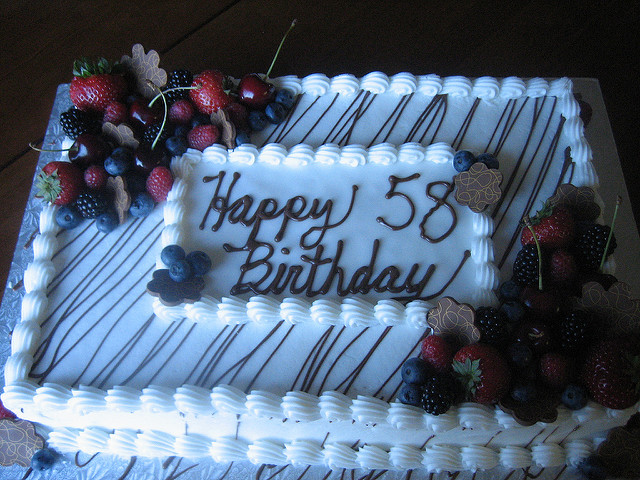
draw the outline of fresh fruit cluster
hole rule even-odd
[[[522,247],[515,260],[513,278],[503,283],[498,292],[501,306],[475,308],[474,325],[480,333],[480,341],[460,348],[435,334],[428,335],[422,342],[419,357],[410,359],[403,366],[403,385],[397,398],[404,403],[423,407],[432,414],[443,413],[450,397],[445,387],[439,393],[439,408],[426,409],[425,381],[435,375],[446,375],[457,380],[459,399],[486,404],[498,403],[506,405],[508,410],[534,403],[563,404],[568,408],[576,410],[584,407],[589,399],[607,408],[618,409],[628,408],[640,400],[640,344],[632,334],[620,339],[592,309],[586,309],[577,300],[581,297],[583,285],[595,281],[606,291],[617,279],[599,272],[604,259],[615,249],[615,239],[609,226],[596,224],[594,219],[574,209],[578,207],[546,205],[534,222],[527,222],[521,234]]]
[[[168,267],[169,277],[175,282],[180,283],[185,282],[194,277],[202,277],[211,269],[212,265],[210,257],[205,253],[201,251],[193,251],[187,254],[181,246],[173,244],[164,247],[161,253],[161,261]]]

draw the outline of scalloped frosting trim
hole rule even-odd
[[[419,408],[397,402],[387,402],[374,397],[359,395],[354,399],[335,391],[326,391],[319,396],[299,391],[289,391],[283,397],[264,391],[254,390],[247,394],[232,386],[219,385],[210,390],[190,385],[184,385],[175,389],[157,386],[149,386],[140,391],[132,388],[117,386],[105,391],[92,387],[83,386],[73,389],[58,384],[46,383],[41,387],[29,380],[8,385],[2,395],[2,401],[9,409],[19,412],[21,408],[32,411],[37,411],[46,416],[51,410],[63,412],[71,411],[80,416],[90,413],[104,411],[121,412],[176,413],[182,415],[212,415],[216,414],[259,418],[302,423],[320,420],[333,421],[347,421],[365,426],[387,425],[400,430],[415,430],[423,428],[434,433],[446,432],[459,427],[484,431],[496,431],[522,427],[498,407],[490,407],[475,403],[463,403],[453,407],[443,415],[432,415]],[[612,410],[591,402],[586,407],[577,411],[571,411],[561,406],[557,420],[554,425],[569,421],[578,424],[590,421],[614,418],[624,422],[634,413],[638,411],[640,404],[622,411]],[[549,426],[539,421],[538,426]]]
[[[296,440],[285,443],[262,439],[249,443],[239,439],[227,437],[212,439],[199,435],[181,435],[175,437],[165,433],[152,431],[138,432],[131,430],[118,430],[111,432],[99,429],[78,430],[65,428],[49,433],[48,444],[63,452],[82,451],[89,454],[104,452],[126,457],[140,455],[148,457],[161,457],[172,455],[193,459],[209,457],[220,463],[248,460],[254,464],[308,466],[321,465],[331,469],[374,469],[405,470],[422,468],[435,473],[467,470],[471,471],[492,469],[499,466],[516,469],[534,466],[545,468],[567,465],[574,466],[595,451],[593,442],[584,440],[569,441],[564,444],[546,442],[525,446],[512,446],[494,447],[479,445],[456,446],[444,445],[427,446],[423,449],[407,445],[395,445],[389,449],[370,444],[355,447],[339,442],[327,442],[323,444],[307,440]]]

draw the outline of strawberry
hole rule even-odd
[[[74,62],[73,77],[70,87],[70,97],[73,104],[79,109],[104,112],[109,104],[123,99],[127,90],[127,85],[124,77],[117,72],[119,68],[118,64],[112,65],[103,58],[94,63],[84,58]]]
[[[567,246],[573,241],[575,228],[575,222],[569,210],[563,207],[553,207],[547,202],[542,210],[538,212],[531,220],[536,236],[541,245],[551,249],[559,248]],[[531,231],[527,228],[523,228],[521,236],[521,241],[522,245],[533,244],[534,240]]]
[[[218,141],[220,137],[219,129],[213,125],[199,125],[190,130],[187,136],[189,147],[202,151],[206,148],[212,145]]]
[[[495,403],[508,392],[510,379],[510,371],[505,360],[495,348],[489,345],[480,343],[474,343],[463,347],[454,354],[453,363],[454,374],[461,384],[469,401],[485,404]]]
[[[621,409],[632,407],[640,398],[639,388],[640,386],[640,357],[636,355],[630,347],[631,342],[620,339],[605,339],[593,345],[587,354],[581,369],[581,379],[592,399],[606,408]]]
[[[571,363],[567,357],[559,353],[553,352],[549,352],[541,355],[539,362],[539,371],[541,380],[548,386],[559,391],[564,389],[569,383],[571,379],[572,370]]]
[[[86,186],[91,189],[97,190],[101,189],[106,185],[109,175],[103,167],[98,165],[91,165],[84,171],[84,181]]]
[[[184,99],[180,99],[173,103],[169,109],[168,114],[168,118],[170,122],[181,125],[188,124],[191,120],[194,114],[194,108],[192,103],[188,100]]]
[[[167,167],[159,166],[153,169],[146,180],[146,189],[156,203],[159,203],[166,200],[167,196],[173,185],[173,177],[170,170]]]
[[[227,107],[232,101],[231,97],[224,91],[224,83],[225,77],[221,72],[214,70],[206,70],[195,76],[191,85],[193,87],[199,87],[189,91],[190,98],[196,107],[201,113],[210,114],[221,108]]]
[[[454,351],[450,344],[442,337],[437,335],[429,335],[421,342],[420,358],[424,360],[434,368],[437,372],[445,372],[450,370],[453,357]]]
[[[109,103],[105,109],[103,119],[103,123],[113,123],[114,125],[118,125],[126,121],[128,117],[128,107],[123,103],[119,101],[114,101]]]
[[[84,181],[82,171],[75,165],[69,162],[57,161],[53,161],[45,165],[36,180],[36,185],[38,189],[37,197],[42,198],[47,202],[51,202],[57,205],[64,205],[72,203],[82,191],[84,187]]]

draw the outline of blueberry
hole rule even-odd
[[[401,372],[402,379],[405,383],[412,384],[422,385],[431,378],[433,373],[428,363],[418,357],[412,357],[405,362],[402,367]]]
[[[282,123],[285,119],[287,115],[287,110],[281,103],[274,102],[267,105],[265,109],[265,116],[267,117],[268,121],[274,124],[278,124]]]
[[[264,129],[267,125],[269,121],[268,120],[264,112],[257,110],[251,110],[248,115],[248,123],[250,127],[253,131],[260,131]]]
[[[175,128],[173,134],[173,136],[184,137],[186,138],[191,128],[190,126],[182,124],[178,124]]]
[[[201,251],[193,251],[186,256],[186,260],[191,267],[193,274],[199,276],[205,275],[211,268],[212,264],[210,257],[205,253]]]
[[[249,143],[251,142],[249,134],[244,131],[240,130],[236,132],[235,142],[236,146],[238,146]]]
[[[183,282],[191,278],[192,274],[192,270],[190,264],[185,260],[179,260],[172,263],[169,268],[169,274],[170,278],[176,282]]]
[[[101,232],[108,233],[114,230],[119,224],[119,220],[118,216],[116,212],[112,210],[108,210],[108,211],[98,216],[95,221],[97,229]]]
[[[536,398],[537,394],[537,389],[533,383],[523,383],[515,385],[511,391],[511,397],[518,402],[523,403],[527,403],[532,401]]]
[[[118,176],[122,175],[130,169],[133,164],[133,151],[129,148],[120,146],[114,149],[112,153],[104,160],[104,167],[107,172],[108,173],[113,176]]]
[[[184,250],[181,246],[174,244],[164,247],[161,253],[161,260],[165,265],[169,266],[176,261],[185,260],[186,254]]]
[[[480,154],[477,158],[477,161],[483,163],[490,169],[499,169],[499,163],[495,156],[489,153],[482,153],[484,154]]]
[[[522,287],[518,285],[512,280],[508,280],[501,284],[499,288],[499,295],[502,300],[512,300],[519,299],[522,291]]]
[[[154,208],[154,202],[152,198],[148,193],[143,191],[136,194],[133,198],[129,209],[129,213],[133,216],[138,218],[142,218],[148,216]]]
[[[282,89],[277,91],[275,99],[275,103],[276,102],[282,105],[285,109],[290,110],[294,104],[295,98],[295,94],[290,90],[286,89]]]
[[[475,156],[470,152],[466,150],[459,150],[454,156],[453,161],[453,165],[456,171],[461,172],[469,170],[472,165],[476,162]]]
[[[33,455],[31,459],[31,468],[35,471],[43,471],[50,470],[57,461],[58,454],[53,450],[49,448],[44,448],[36,451]]]
[[[398,395],[398,399],[401,403],[418,407],[422,407],[422,401],[423,389],[420,385],[412,384],[405,384],[401,388]]]
[[[71,205],[64,205],[59,207],[56,213],[55,219],[58,226],[64,229],[72,229],[78,226],[81,222],[83,218],[81,214],[78,209]]]
[[[588,400],[586,391],[582,386],[573,384],[569,384],[563,391],[561,399],[563,404],[568,408],[572,410],[578,410],[586,406]]]
[[[510,345],[507,349],[507,354],[509,359],[516,367],[523,368],[528,367],[532,363],[533,357],[533,353],[532,349],[528,345],[521,343],[515,343]]]
[[[587,479],[592,480],[605,480],[608,475],[608,470],[605,464],[600,456],[593,454],[581,461],[576,468],[585,475]]]
[[[521,301],[517,300],[508,300],[501,305],[500,309],[507,317],[508,321],[512,324],[516,324],[520,323],[523,318],[525,314],[525,307]]]
[[[180,156],[184,154],[187,150],[188,146],[188,142],[185,136],[172,136],[167,139],[165,143],[166,148],[172,156]]]
[[[211,124],[211,121],[210,116],[207,115],[202,113],[196,113],[193,117],[191,121],[191,128],[202,125],[206,125]]]

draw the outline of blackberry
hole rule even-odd
[[[476,310],[475,326],[479,329],[481,336],[480,340],[485,343],[492,345],[496,347],[500,347],[506,343],[509,337],[508,321],[506,315],[501,311],[492,307],[481,307]]]
[[[149,145],[152,145],[161,129],[161,123],[155,123],[157,124],[152,124],[146,127],[142,138],[142,142]],[[167,124],[161,133],[158,141],[158,145],[163,145],[166,140],[171,136],[170,128],[167,128]]]
[[[537,249],[535,244],[527,244],[518,253],[514,262],[513,269],[513,279],[517,285],[523,286],[534,285],[538,283],[539,276],[538,267],[539,269],[538,254]]]
[[[190,71],[183,69],[179,69],[171,72],[169,75],[167,82],[165,86],[165,90],[178,87],[189,87],[193,80],[193,75]],[[174,90],[176,91],[167,92],[165,95],[167,102],[171,104],[180,99],[187,98],[189,94],[189,90]]]
[[[104,196],[97,192],[85,192],[80,194],[76,200],[75,205],[80,212],[83,218],[87,218],[90,219],[95,218],[107,211],[109,205]]]
[[[610,227],[606,225],[602,225],[593,223],[582,229],[575,243],[575,253],[576,261],[580,269],[584,271],[598,271],[600,265],[608,238],[611,231]],[[607,257],[613,253],[617,245],[615,235],[611,235],[611,240],[606,255]]]
[[[72,107],[68,110],[60,114],[60,123],[66,135],[75,140],[80,135],[85,133],[98,134],[101,132],[101,121],[92,113],[80,110]]]
[[[590,336],[592,321],[591,317],[585,311],[575,310],[565,315],[561,320],[559,327],[559,336],[562,349],[565,349],[570,352],[577,352],[578,350],[587,346],[590,340]]]
[[[437,415],[446,413],[455,402],[457,397],[457,393],[456,384],[453,378],[449,375],[436,375],[429,378],[423,385],[422,407],[428,414]]]

